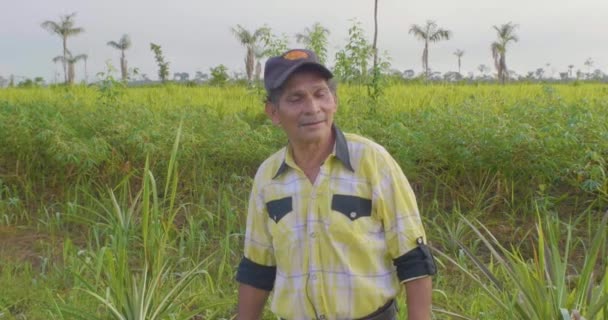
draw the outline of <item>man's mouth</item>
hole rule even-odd
[[[301,127],[310,126],[318,124],[325,122],[325,120],[320,120],[318,121],[314,121],[302,123],[300,125]]]

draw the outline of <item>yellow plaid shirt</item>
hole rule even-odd
[[[393,261],[414,249],[425,236],[413,191],[399,166],[383,147],[369,140],[354,134],[344,134],[334,126],[336,142],[332,153],[321,167],[313,185],[296,164],[287,146],[265,160],[256,174],[250,198],[244,249],[244,258],[262,266],[277,266],[270,309],[279,316],[288,320],[311,319],[355,319],[372,313],[396,296],[401,290],[401,283],[411,279],[399,280]]]

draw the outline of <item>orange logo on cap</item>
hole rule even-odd
[[[309,58],[309,54],[307,52],[299,50],[295,50],[287,53],[283,56],[284,59],[289,60],[296,60]]]

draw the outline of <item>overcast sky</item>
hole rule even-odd
[[[254,0],[168,0],[0,0],[0,75],[6,77],[12,74],[27,77],[43,76],[52,83],[55,72],[62,72],[60,66],[52,63],[51,59],[62,53],[61,40],[39,26],[45,20],[58,21],[60,15],[77,11],[76,25],[84,28],[86,32],[68,40],[68,48],[75,54],[87,53],[89,80],[93,80],[96,73],[105,69],[105,62],[110,59],[114,66],[119,66],[119,51],[106,45],[109,40],[118,41],[123,33],[130,34],[133,44],[127,55],[130,67],[136,67],[153,79],[157,78],[154,57],[149,48],[150,41],[161,45],[170,66],[171,78],[174,72],[188,72],[193,77],[196,71],[208,73],[210,67],[224,64],[232,71],[244,72],[244,50],[230,31],[238,23],[251,30],[266,24],[276,33],[287,33],[295,48],[294,34],[318,22],[330,30],[329,54],[333,65],[333,55],[346,44],[348,28],[352,25],[351,19],[355,18],[361,22],[370,40],[373,33],[373,0],[308,0],[304,1]],[[457,70],[457,60],[453,53],[456,49],[464,49],[463,72],[475,71],[480,64],[492,65],[490,44],[497,36],[492,26],[511,21],[519,25],[517,31],[520,41],[511,45],[507,55],[507,64],[510,69],[523,73],[542,67],[555,72],[565,71],[570,63],[586,72],[583,62],[588,58],[593,58],[595,67],[608,72],[608,0],[434,0],[418,1],[396,0],[379,0],[379,49],[388,51],[394,69],[402,70],[408,69],[421,70],[422,43],[407,33],[411,24],[422,24],[429,19],[452,31],[453,39],[431,45],[429,63],[431,68],[443,72]],[[78,79],[82,79],[84,71],[80,64],[76,71]]]

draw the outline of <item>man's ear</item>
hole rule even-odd
[[[266,102],[265,107],[265,111],[268,116],[275,125],[279,126],[280,124],[280,120],[278,114],[278,106],[276,106],[271,102]]]

